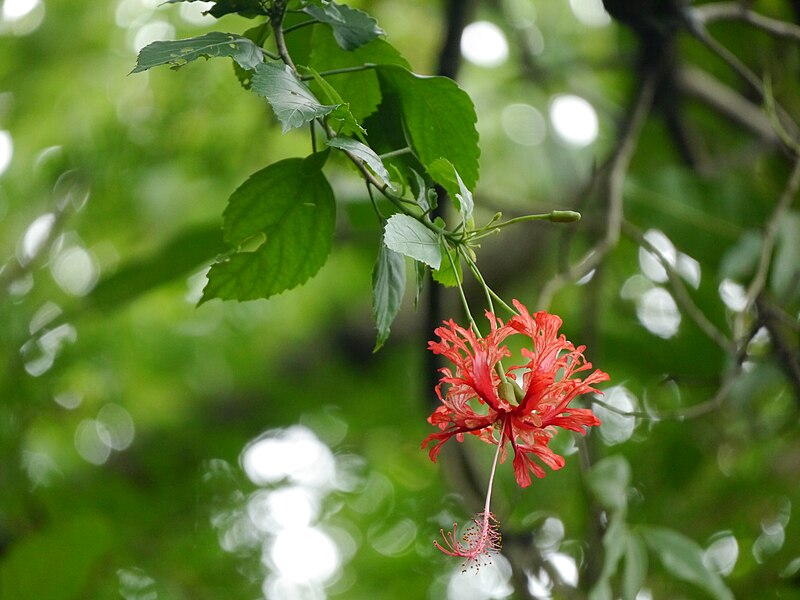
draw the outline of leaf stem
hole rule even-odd
[[[310,19],[310,20],[299,23],[288,27],[283,30],[284,35],[305,27],[321,22],[315,19]]]
[[[334,75],[352,73],[361,72],[375,68],[379,65],[372,63],[365,63],[362,65],[350,67],[346,67],[319,72],[319,75],[324,77]],[[300,80],[309,80],[314,77],[310,75],[303,75]]]

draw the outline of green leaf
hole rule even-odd
[[[384,241],[387,247],[406,256],[422,262],[435,269],[440,269],[442,258],[438,238],[435,233],[411,216],[400,214],[394,214],[387,222],[384,234]]]
[[[269,62],[258,65],[252,83],[252,90],[256,93],[265,97],[272,107],[276,116],[281,123],[283,133],[300,126],[316,118],[326,115],[335,109],[336,105],[322,105],[308,88],[294,76],[290,69],[282,64]]]
[[[224,235],[227,242],[237,252],[212,266],[202,302],[215,298],[245,300],[266,298],[304,283],[322,267],[330,253],[335,222],[335,202],[333,193],[321,170],[328,153],[319,153],[305,159],[291,158],[273,164],[255,173],[233,193],[224,214]],[[262,238],[264,243],[249,252],[244,250],[250,240]]]
[[[85,299],[88,306],[102,310],[112,310],[159,286],[174,280],[210,261],[225,250],[221,228],[218,222],[204,226],[188,229],[177,235],[157,251],[150,256],[124,265],[111,275],[101,280]]]
[[[635,600],[644,583],[648,568],[648,560],[647,551],[644,543],[640,536],[629,530],[627,538],[625,550],[625,564],[623,572],[622,584],[623,600]]]
[[[242,34],[245,38],[249,39],[258,46],[262,48],[271,31],[269,22],[268,21],[247,30]],[[254,73],[253,69],[244,68],[235,61],[233,63],[234,72],[242,87],[246,90],[250,90],[252,85],[252,78]]]
[[[595,585],[589,595],[590,600],[611,600],[612,596],[609,581],[615,575],[621,558],[625,552],[628,530],[621,512],[617,511],[612,515],[607,528],[603,537],[604,560],[601,573]]]
[[[320,73],[335,70],[354,68],[370,64],[392,64],[410,68],[409,64],[395,48],[383,39],[378,38],[351,52],[343,50],[336,42],[329,28],[315,27],[311,39],[312,48],[309,64]],[[337,90],[343,101],[349,105],[352,113],[357,121],[361,122],[376,110],[381,101],[382,95],[377,75],[373,69],[368,68],[363,71],[336,74],[324,77]]]
[[[252,69],[263,62],[262,50],[250,39],[234,34],[219,32],[211,32],[198,37],[180,40],[168,41],[156,41],[144,47],[139,53],[136,66],[131,73],[141,72],[160,65],[171,64],[173,69],[177,69],[199,58],[232,57],[243,69]]]
[[[362,46],[385,33],[377,24],[376,20],[365,12],[332,2],[326,3],[322,7],[310,4],[304,8],[305,12],[318,20],[331,26],[335,40],[341,48],[350,51]]]
[[[114,543],[114,534],[106,521],[94,515],[77,515],[64,522],[29,534],[21,538],[19,542],[10,546],[9,552],[3,555],[0,565],[0,598],[11,600],[71,600],[82,597],[92,578],[104,568],[105,558]]]
[[[424,287],[426,273],[427,271],[427,266],[422,262],[414,260],[415,274],[415,283],[416,281],[414,300],[413,304],[415,309],[417,311],[421,294]]]
[[[442,259],[440,268],[432,272],[432,276],[434,280],[447,287],[454,287],[458,285],[460,281],[463,281],[463,276],[460,257],[456,249],[450,247],[445,240],[441,237],[440,246],[440,254]],[[455,271],[452,269],[455,264]]]
[[[372,273],[373,299],[373,313],[378,333],[374,351],[378,351],[389,337],[391,325],[399,311],[405,289],[405,258],[400,254],[393,251],[381,244],[377,260]]]
[[[627,505],[627,490],[630,484],[631,474],[630,466],[626,458],[621,455],[614,455],[598,462],[592,469],[587,478],[588,484],[597,499],[604,508],[616,511],[625,509]]]
[[[427,169],[431,177],[445,188],[453,201],[462,218],[465,223],[471,223],[474,207],[474,202],[472,194],[465,185],[458,172],[449,160],[440,157],[434,161]]]
[[[379,156],[368,146],[358,141],[349,138],[337,136],[327,141],[327,145],[341,150],[346,151],[360,159],[377,175],[382,178],[389,188],[395,189],[390,180],[388,171]]]
[[[237,13],[242,16],[250,18],[268,14],[264,8],[263,3],[259,0],[212,0],[216,4],[209,10],[202,14],[210,14],[216,18],[223,16],[230,13]],[[200,0],[166,0],[165,3],[194,2]]]
[[[793,291],[797,294],[797,283],[799,274],[798,259],[800,255],[800,215],[796,212],[789,212],[780,220],[770,279],[771,287],[777,297],[788,299]]]
[[[311,74],[315,82],[328,102],[337,105],[337,108],[328,115],[328,121],[331,126],[336,129],[338,134],[349,135],[356,135],[362,142],[366,142],[366,132],[359,124],[350,110],[349,106],[341,97],[334,87],[329,83],[314,69],[310,67],[305,67]]]
[[[425,77],[416,75],[401,67],[381,65],[377,69],[383,92],[393,94],[398,98],[401,109],[401,115],[409,142],[422,164],[428,169],[440,158],[446,158],[459,174],[467,188],[474,189],[478,179],[480,150],[478,144],[478,133],[475,126],[477,119],[474,107],[470,98],[454,81],[444,77]]]
[[[704,590],[713,597],[722,600],[732,600],[734,596],[724,583],[720,576],[706,567],[703,562],[703,549],[695,542],[681,533],[667,528],[651,526],[643,526],[639,529],[648,546],[658,555],[663,565],[671,574],[680,579],[696,585]]]

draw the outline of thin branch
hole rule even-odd
[[[721,82],[702,69],[694,67],[685,67],[677,70],[676,77],[676,82],[682,92],[704,103],[737,125],[746,129],[760,138],[773,144],[780,145],[782,140],[777,136],[769,119],[762,109],[748,100],[736,91]]]
[[[717,2],[694,7],[690,9],[691,14],[694,19],[704,24],[718,21],[733,20],[745,22],[776,36],[800,42],[800,26],[793,23],[765,16],[755,12],[740,3],[734,2]]]
[[[577,262],[548,281],[540,295],[538,307],[543,310],[548,308],[556,292],[564,286],[585,276],[601,262],[607,253],[618,244],[623,216],[623,184],[642,128],[651,108],[657,81],[656,74],[649,74],[642,82],[627,120],[620,133],[616,147],[612,155],[605,181],[608,206],[605,235]]]
[[[793,169],[781,195],[764,229],[764,236],[757,270],[746,292],[746,301],[744,309],[740,312],[737,321],[737,328],[740,332],[743,328],[743,320],[745,316],[753,306],[765,287],[771,264],[773,252],[780,224],[788,211],[795,197],[800,189],[800,157],[795,162]]]

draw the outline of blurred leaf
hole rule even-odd
[[[111,530],[105,521],[94,515],[71,516],[71,520],[31,534],[13,546],[0,564],[0,598],[7,600],[78,600],[85,597],[83,594],[94,571],[100,568],[105,556],[109,551],[114,539]]]
[[[379,156],[368,146],[356,140],[339,136],[337,136],[327,141],[328,146],[340,149],[346,151],[360,159],[377,175],[383,179],[390,189],[395,189],[391,182],[388,171]]]
[[[113,274],[101,280],[85,299],[89,306],[103,310],[111,310],[157,287],[173,280],[210,261],[225,249],[220,223],[215,223],[185,230],[177,235],[151,256],[124,265]]]
[[[602,506],[609,510],[624,510],[627,505],[627,490],[630,485],[631,473],[630,465],[625,457],[618,454],[604,459],[595,464],[588,476],[588,485]]]
[[[644,583],[647,574],[648,566],[648,559],[646,546],[640,536],[633,531],[629,531],[627,536],[625,552],[625,564],[623,572],[622,586],[623,600],[635,600]]]
[[[180,40],[152,42],[140,51],[137,60],[137,64],[132,73],[141,72],[160,65],[171,64],[173,69],[177,69],[199,58],[232,57],[243,69],[252,69],[263,62],[263,56],[260,48],[250,39],[234,34],[219,32],[211,32],[202,36]]]
[[[318,20],[331,26],[335,38],[340,47],[349,51],[360,47],[378,37],[384,35],[384,31],[379,27],[376,20],[365,12],[332,2],[325,4],[321,7],[311,4],[307,5],[303,10]]]
[[[444,158],[439,158],[432,163],[428,169],[429,173],[434,180],[445,188],[452,199],[454,204],[461,215],[464,222],[468,223],[472,220],[472,216],[474,208],[474,202],[472,194],[465,185],[452,163]]]
[[[771,281],[772,290],[781,301],[789,301],[793,291],[796,296],[798,289],[798,281],[800,273],[800,214],[792,212],[783,217],[779,225],[778,233],[772,266]]]
[[[260,0],[210,0],[216,3],[213,7],[203,14],[210,14],[217,18],[230,13],[237,13],[242,16],[250,18],[267,14],[263,4]],[[166,3],[194,2],[199,0],[166,0]]]
[[[432,276],[434,280],[447,287],[456,287],[463,279],[462,269],[460,257],[456,249],[452,248],[442,239],[440,242],[440,254],[442,259],[440,268],[433,271]],[[455,265],[455,272],[452,265]]]
[[[354,68],[369,64],[398,65],[410,69],[408,62],[391,44],[382,39],[378,38],[351,52],[345,51],[338,45],[329,29],[316,27],[311,38],[312,46],[310,63],[318,72]],[[376,73],[372,68],[359,72],[341,73],[325,78],[339,92],[345,103],[350,104],[350,109],[356,119],[360,122],[375,111],[381,101],[382,94]]]
[[[372,274],[373,296],[373,315],[378,332],[377,339],[374,351],[378,350],[389,337],[391,325],[399,311],[405,289],[405,280],[406,276],[404,256],[389,249],[381,243],[377,260]]]
[[[265,298],[300,285],[317,272],[326,261],[331,248],[335,221],[335,202],[333,193],[321,169],[327,156],[327,152],[313,155],[305,159],[291,158],[273,164],[255,173],[232,194],[224,214],[224,238],[235,251],[254,236],[264,236],[264,243],[251,252],[238,252],[211,267],[208,283],[204,289],[203,302],[212,298],[246,300]]]
[[[648,526],[641,526],[640,531],[647,544],[659,557],[665,568],[673,575],[678,578],[696,585],[704,590],[714,597],[723,600],[733,600],[733,595],[718,574],[709,570],[703,562],[703,550],[696,542],[676,531],[662,527]]]
[[[603,537],[604,560],[602,570],[597,582],[588,595],[591,600],[609,600],[613,597],[611,593],[610,579],[616,574],[619,562],[625,551],[628,534],[628,529],[622,513],[618,511],[612,515]]]
[[[735,245],[730,246],[725,253],[720,264],[720,278],[728,278],[740,281],[746,281],[755,273],[759,260],[762,244],[762,236],[759,232],[750,230],[743,233]]]
[[[414,260],[415,280],[416,284],[415,288],[414,305],[414,309],[417,310],[419,304],[419,300],[424,286],[427,269],[426,265],[422,262]]]
[[[470,97],[453,81],[444,77],[426,77],[415,75],[408,70],[397,66],[379,66],[378,71],[382,89],[398,96],[402,111],[402,116],[409,142],[422,163],[428,170],[439,158],[445,158],[452,163],[469,189],[474,188],[478,179],[480,149],[478,145],[478,133],[475,127],[477,117]]]
[[[326,115],[335,109],[336,105],[322,105],[308,88],[296,78],[288,67],[279,63],[263,63],[257,66],[252,82],[252,91],[266,98],[272,107],[276,116],[281,123],[283,133],[300,126],[316,118]]]
[[[435,269],[440,268],[442,257],[439,242],[436,234],[411,216],[400,214],[394,214],[387,222],[384,235],[384,242],[388,248],[422,262]]]

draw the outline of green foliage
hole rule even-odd
[[[383,93],[395,95],[401,108],[401,117],[410,145],[426,169],[432,168],[441,157],[447,159],[457,170],[467,187],[474,188],[478,179],[480,149],[478,145],[478,135],[475,125],[477,119],[472,102],[467,94],[452,80],[442,77],[421,77],[397,66],[381,66],[378,71]]]
[[[321,7],[313,4],[307,5],[303,10],[321,22],[330,25],[335,39],[341,48],[351,51],[363,46],[379,36],[384,35],[383,30],[378,25],[376,20],[365,12],[331,1],[324,3]]]
[[[222,32],[212,32],[198,37],[172,41],[159,41],[153,42],[145,47],[140,51],[136,65],[132,73],[142,72],[157,66],[169,64],[173,69],[177,69],[199,58],[231,57],[242,69],[252,69],[263,63],[263,56],[260,48],[249,38]]]
[[[426,295],[424,286],[465,284],[465,294],[479,318],[485,295],[469,270],[473,258],[497,294],[560,314],[569,340],[590,340],[587,356],[629,394],[580,450],[592,466],[583,477],[576,455],[522,494],[514,484],[509,460],[498,466],[494,502],[507,543],[512,585],[540,561],[551,575],[555,556],[580,570],[577,587],[552,577],[552,596],[632,600],[645,589],[654,597],[792,597],[796,592],[798,529],[797,417],[798,211],[776,211],[792,166],[762,123],[756,135],[702,95],[710,81],[722,82],[756,114],[757,106],[725,63],[681,32],[676,72],[706,77],[681,79],[679,94],[664,88],[639,134],[617,139],[632,101],[636,36],[620,35],[621,24],[586,27],[567,3],[520,3],[491,3],[469,17],[494,21],[513,37],[507,62],[493,69],[463,61],[458,84],[431,74],[448,22],[430,3],[362,0],[356,9],[330,2],[291,0],[281,22],[273,0],[218,0],[207,13],[226,22],[225,31],[195,36],[180,0],[157,7],[120,1],[114,12],[77,0],[65,8],[51,2],[39,26],[40,5],[18,22],[8,10],[0,18],[0,142],[12,137],[11,158],[0,178],[0,597],[16,600],[161,596],[182,600],[255,598],[280,570],[266,565],[275,537],[252,543],[251,500],[281,498],[276,487],[248,482],[239,464],[243,447],[262,431],[302,425],[329,446],[337,465],[336,490],[313,507],[310,526],[332,534],[342,570],[317,590],[332,598],[442,598],[477,580],[430,547],[439,529],[464,520],[488,459],[473,437],[433,466],[419,449],[434,396],[424,347],[432,331],[398,317],[408,268],[413,268],[413,306],[432,300],[417,317],[458,318],[455,289]],[[706,22],[711,34],[756,72],[774,78],[774,98],[792,119],[798,114],[797,45],[745,23]],[[554,100],[565,93],[582,95],[596,108],[600,128],[598,140],[580,149],[559,138]],[[103,415],[128,412],[134,441],[99,465],[80,445],[84,433],[106,451],[119,433]],[[675,281],[646,268],[643,234],[661,233],[674,248]],[[670,312],[641,300],[650,291],[675,301],[679,324],[674,335],[654,334],[643,322]],[[229,57],[245,89],[260,70],[256,95],[242,93],[225,61],[208,61],[180,78],[147,70],[155,66],[179,67],[199,58]],[[87,203],[64,194],[53,182],[73,167],[93,182]],[[766,282],[756,306],[743,312],[722,302],[723,290],[747,290],[759,276]],[[581,224],[523,223],[490,238],[504,215],[553,214],[553,221],[574,222],[581,209]],[[30,263],[31,223],[44,214],[56,215],[54,229]],[[173,27],[181,40],[134,49],[150,23]],[[695,152],[696,167],[680,161],[671,120],[672,109]],[[752,6],[787,23],[795,18],[787,2]],[[592,271],[572,278],[584,252],[597,250]],[[365,193],[359,161],[384,184]],[[634,152],[629,166],[612,165],[623,141]],[[696,316],[704,316],[733,350],[711,339]],[[281,32],[296,72],[277,62]],[[210,477],[209,462],[228,465],[225,484]],[[212,263],[201,307],[194,307],[203,271]],[[436,210],[438,182],[453,200]],[[546,301],[542,290],[561,277],[564,284]],[[385,16],[391,42],[368,13]],[[369,269],[376,337],[369,326]],[[714,552],[719,539],[731,539],[728,555]],[[261,98],[271,105],[282,127],[275,126]],[[215,303],[213,297],[268,302]],[[617,204],[608,177],[624,191]],[[533,530],[546,521],[561,533]],[[774,214],[774,246],[766,254]],[[533,53],[540,32],[547,46]]]
[[[214,4],[207,13],[217,18],[219,18],[227,14],[236,13],[249,18],[265,15],[267,14],[264,3],[260,0],[211,0]],[[166,0],[167,4],[183,2],[194,2],[199,0]]]
[[[50,600],[72,600],[79,597],[89,585],[94,572],[100,569],[114,543],[113,531],[105,520],[95,515],[75,515],[70,522],[61,523],[34,533],[15,546],[12,551],[0,564],[0,599],[31,600],[42,598]]]
[[[330,113],[335,109],[336,105],[322,105],[310,90],[293,75],[289,68],[281,63],[265,62],[256,67],[251,88],[257,94],[265,97],[272,107],[275,114],[282,125],[282,129],[284,133]]]
[[[388,219],[384,232],[384,243],[389,249],[419,261],[435,269],[439,269],[442,262],[439,240],[437,234],[414,218],[403,214],[396,214]]]
[[[330,139],[326,142],[328,146],[346,151],[361,160],[392,189],[394,188],[390,179],[389,173],[378,155],[368,146],[356,140],[344,137],[337,136]]]
[[[349,52],[342,49],[336,42],[329,28],[316,27],[312,33],[311,44],[310,66],[320,72],[356,68],[366,65],[395,65],[410,69],[410,65],[397,49],[385,40],[378,38],[361,47]],[[376,110],[382,99],[382,93],[376,72],[372,68],[358,72],[344,72],[331,76],[327,80],[337,91],[345,103],[349,105],[352,113],[357,120],[362,121]],[[287,43],[291,44],[291,37]]]
[[[321,170],[327,154],[322,152],[304,159],[287,159],[273,164],[255,173],[232,194],[224,214],[224,238],[234,252],[212,266],[203,295],[203,301],[215,298],[245,300],[269,297],[302,284],[323,266],[330,252],[335,221],[335,203],[332,190]],[[263,236],[263,242],[253,249],[242,247],[250,240],[262,241],[259,236]]]
[[[405,287],[405,257],[381,244],[377,260],[373,269],[372,277],[373,297],[373,315],[378,333],[374,351],[380,349],[389,337],[391,326],[400,309]]]
[[[650,548],[659,558],[666,569],[675,577],[694,584],[706,591],[711,596],[719,600],[731,600],[733,595],[718,575],[706,567],[703,561],[703,550],[697,543],[679,532],[667,528],[651,526],[643,526],[639,528],[642,537]]]

